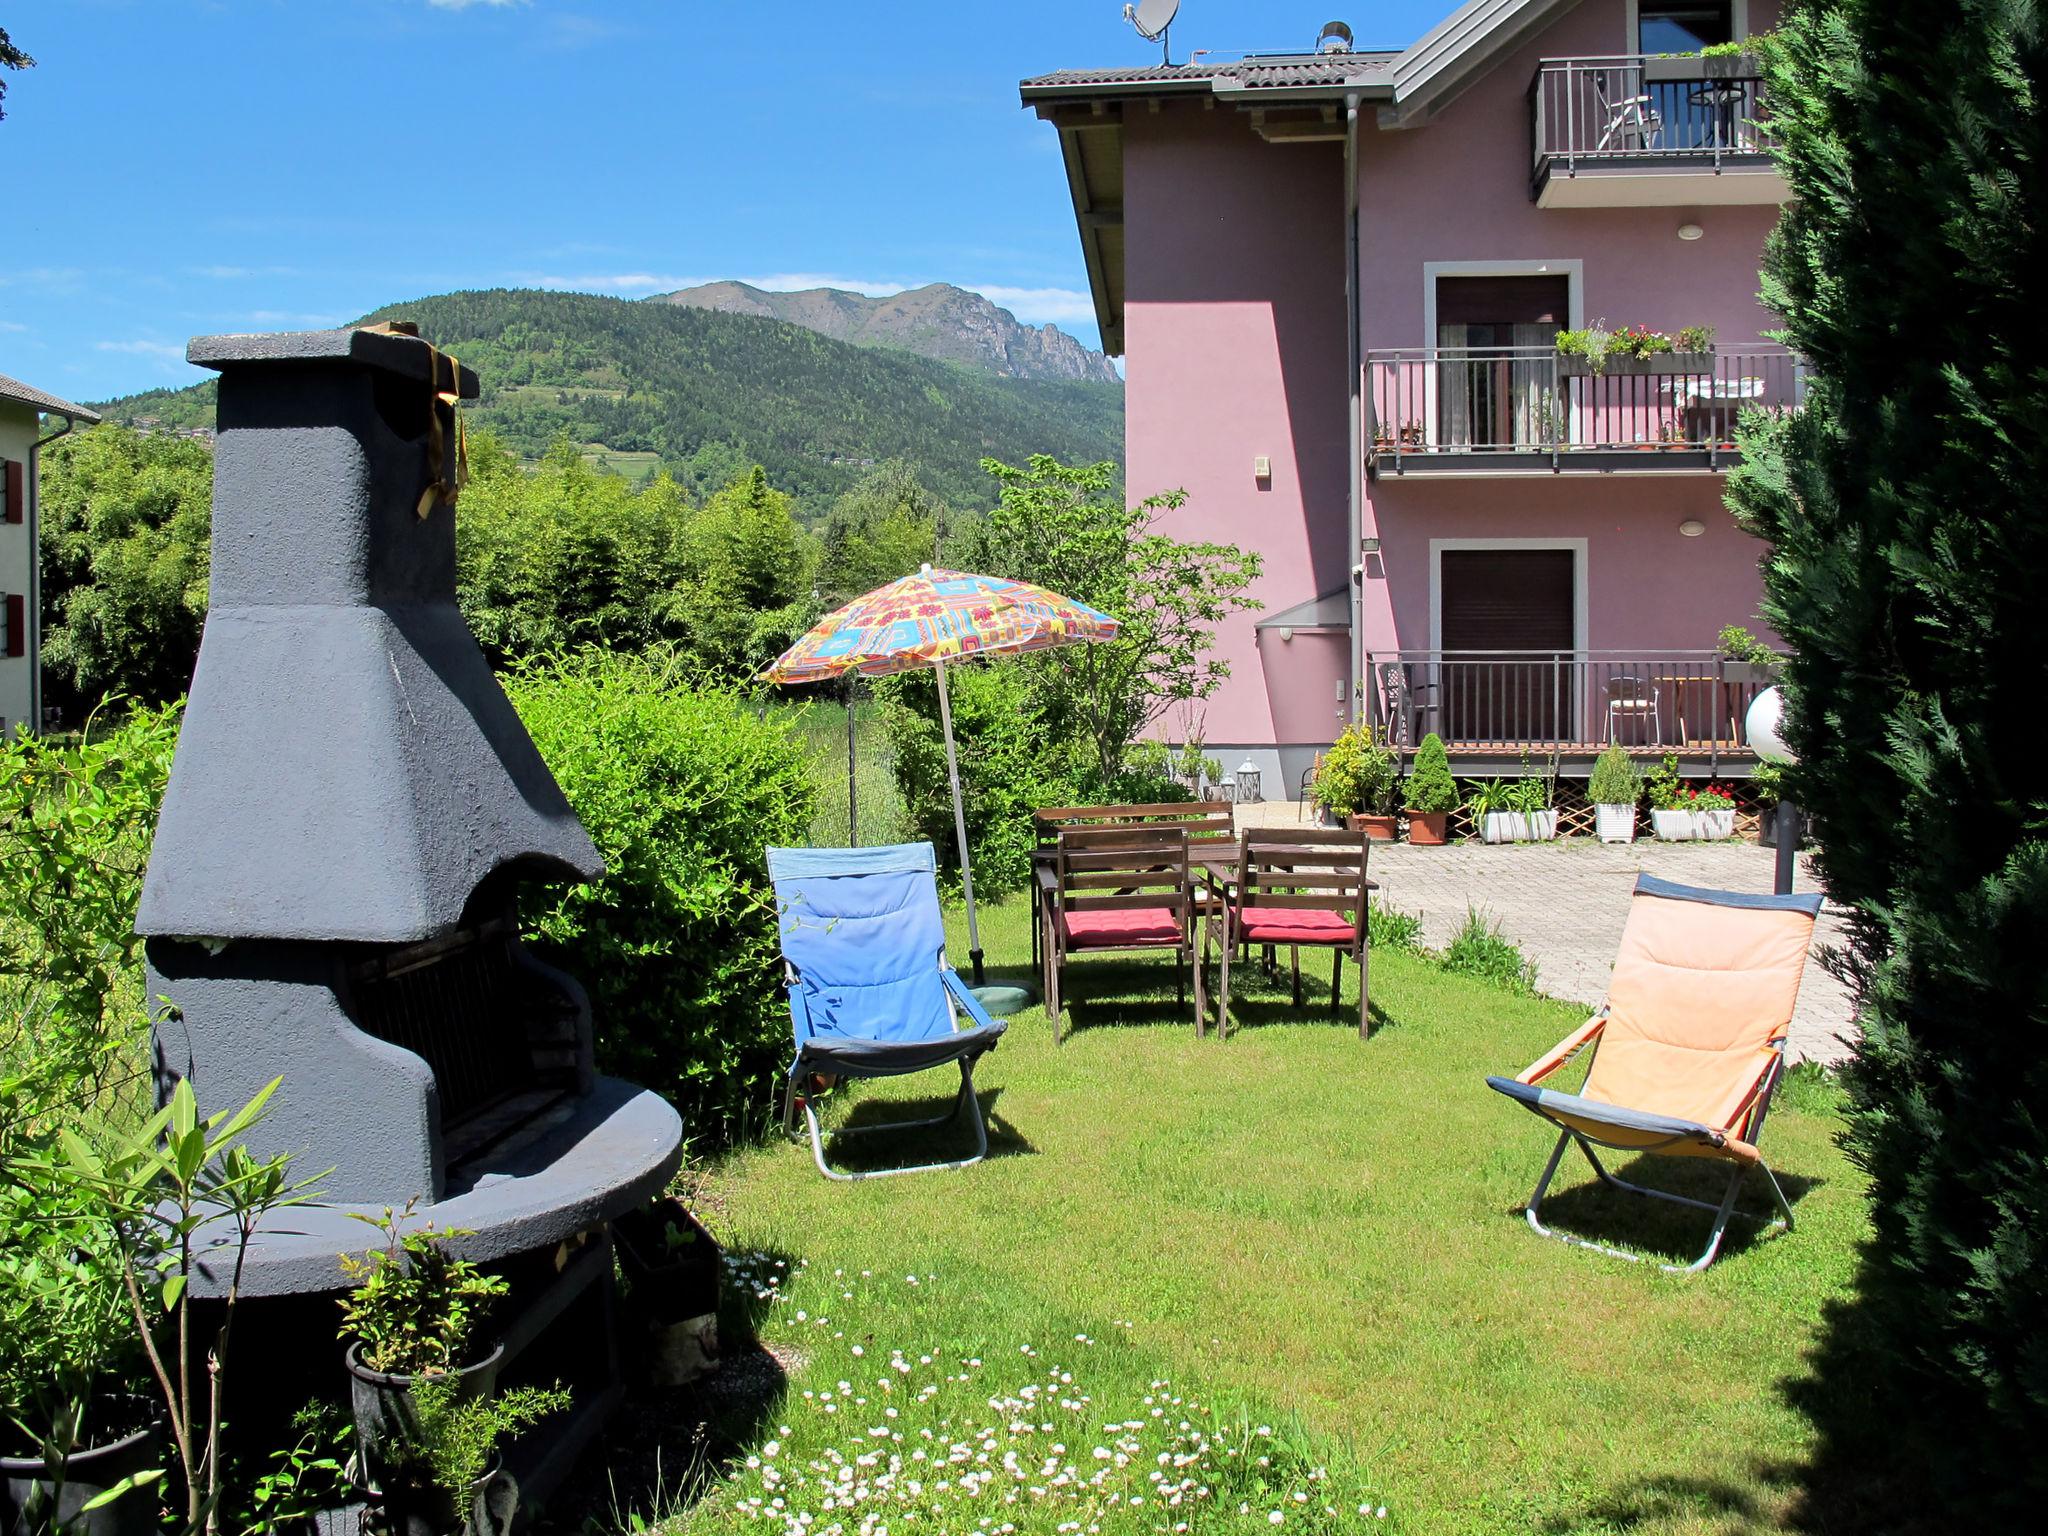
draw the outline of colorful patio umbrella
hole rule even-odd
[[[970,949],[976,986],[983,983],[983,958],[979,941],[963,806],[945,673],[946,664],[977,656],[1021,652],[1112,638],[1120,626],[1108,615],[1043,588],[1003,578],[924,567],[917,573],[886,585],[828,614],[761,675],[780,684],[816,683],[854,673],[873,677],[929,667],[935,670],[969,925]]]

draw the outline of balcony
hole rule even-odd
[[[1789,194],[1771,156],[1773,141],[1755,62],[1748,57],[1654,56],[1544,59],[1530,87],[1533,146],[1531,197],[1544,208],[1721,206],[1783,203]]]
[[[1581,357],[1562,356],[1550,347],[1423,348],[1370,351],[1366,361],[1368,471],[1376,475],[1425,473],[1479,477],[1578,472],[1632,475],[1717,472],[1740,460],[1733,440],[1738,417],[1746,410],[1784,410],[1798,405],[1803,387],[1802,361],[1783,348],[1758,345],[1636,358],[1610,357],[1599,374]]]
[[[1673,753],[1686,773],[1746,777],[1759,760],[1744,736],[1744,721],[1755,696],[1775,680],[1773,668],[1729,659],[1711,650],[1450,651],[1403,650],[1366,652],[1363,690],[1366,719],[1407,755],[1432,731],[1443,739],[1456,773],[1479,776],[1520,773],[1525,758],[1538,767],[1555,757],[1566,774],[1583,773],[1610,741],[1646,762]]]

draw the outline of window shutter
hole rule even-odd
[[[5,597],[5,632],[6,654],[9,658],[24,656],[27,650],[26,621],[26,599],[23,595],[10,594]]]
[[[4,466],[5,523],[19,524],[25,521],[26,496],[25,465],[21,461],[6,460]]]

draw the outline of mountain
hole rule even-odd
[[[1011,378],[903,352],[833,340],[811,329],[763,317],[560,292],[503,289],[445,294],[388,306],[365,318],[414,320],[423,335],[479,372],[482,394],[467,420],[494,431],[522,456],[538,457],[559,434],[590,447],[589,457],[650,471],[655,460],[698,493],[727,483],[755,462],[815,511],[883,459],[902,458],[920,467],[928,487],[958,508],[987,505],[992,484],[978,467],[984,455],[1015,463],[1042,451],[1069,462],[1123,459],[1123,404],[1121,384]],[[207,381],[180,391],[155,391],[109,402],[99,408],[112,421],[152,417],[158,431],[212,426],[214,385]]]
[[[879,298],[828,288],[771,293],[737,281],[722,281],[652,297],[649,302],[773,318],[855,344],[889,348],[980,368],[1003,377],[1122,383],[1109,359],[1050,324],[1033,329],[980,294],[941,282]]]

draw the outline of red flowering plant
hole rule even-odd
[[[1703,812],[1733,809],[1737,805],[1732,791],[1719,784],[1710,783],[1695,789],[1688,788],[1685,792],[1689,798],[1685,808]]]

